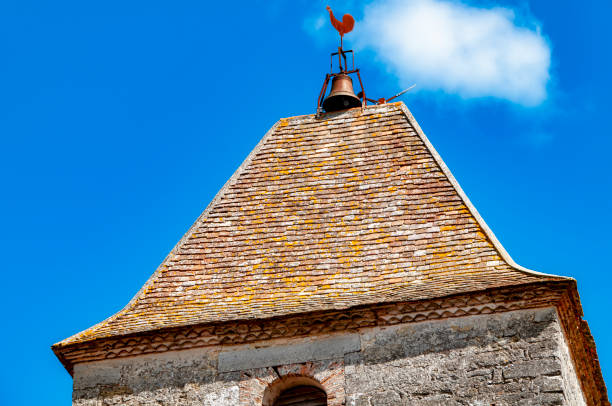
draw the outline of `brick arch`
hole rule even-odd
[[[275,406],[278,399],[283,393],[293,388],[305,386],[318,388],[327,395],[326,387],[318,381],[312,377],[303,375],[293,374],[289,374],[275,380],[268,386],[264,392],[262,403],[262,406]]]
[[[307,385],[315,386],[323,390],[327,395],[327,406],[340,406],[345,405],[345,380],[343,359],[331,360],[281,365],[274,367],[261,368],[242,371],[239,385],[240,395],[240,406],[271,406],[280,392],[302,382]]]

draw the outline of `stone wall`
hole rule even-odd
[[[585,405],[570,360],[554,308],[542,310],[519,311],[483,316],[476,316],[396,326],[362,334],[361,339],[362,351],[347,359],[345,370],[347,406],[384,405],[573,405]]]
[[[130,406],[143,405],[176,405],[195,406],[208,405],[223,406],[237,405],[239,396],[238,381],[239,374],[217,374],[217,361],[219,349],[198,349],[103,361],[81,364],[76,364],[74,373],[73,405],[83,406],[114,405]]]
[[[400,405],[585,405],[554,308],[548,308],[404,324],[383,328],[371,328],[356,332],[290,340],[275,340],[264,344],[206,348],[79,364],[75,365],[73,402],[74,406],[105,405],[261,405],[266,390],[287,377],[299,375],[309,376],[320,383],[327,392],[330,404],[351,406]]]

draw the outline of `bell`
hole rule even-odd
[[[361,106],[362,104],[361,100],[356,96],[353,89],[352,80],[347,74],[339,74],[333,77],[330,94],[325,98],[322,104],[323,108],[326,112],[330,112],[352,108]]]

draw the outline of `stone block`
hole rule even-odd
[[[293,344],[277,345],[261,348],[252,348],[221,352],[219,356],[218,368],[220,372],[226,372],[240,370],[244,370],[313,361],[317,361],[336,358],[343,358],[345,354],[357,351],[361,348],[359,334],[348,334],[339,336],[317,339]]]
[[[541,359],[518,363],[509,365],[503,369],[503,375],[504,379],[533,378],[543,375],[561,375],[561,365],[558,359],[554,358],[550,358],[548,359]]]

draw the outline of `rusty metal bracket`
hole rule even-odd
[[[362,102],[362,112],[364,111],[368,100],[366,96],[365,91],[362,80],[360,74],[359,69],[356,70],[356,71],[360,86],[361,90],[362,98],[361,96]]]
[[[322,112],[322,102],[331,76],[330,74],[326,74],[323,85],[318,97],[317,102],[317,106],[316,117],[318,118]]]
[[[338,51],[330,54],[330,73],[326,74],[323,85],[317,100],[316,117],[320,117],[323,112],[322,105],[329,82],[335,76],[342,74],[347,75],[356,74],[360,85],[361,90],[357,95],[362,101],[362,110],[367,106],[367,102],[371,100],[365,98],[365,91],[359,70],[355,68],[354,51],[349,49],[345,51],[339,46]],[[333,61],[336,56],[338,56],[339,72],[333,72]],[[351,70],[348,69],[348,65],[347,54],[351,53]]]
[[[337,52],[331,53],[330,58],[330,73],[333,73],[333,62],[334,56],[338,56],[339,67],[341,73],[348,71],[347,57],[346,54],[351,53],[352,70],[355,70],[354,51],[352,50],[348,50],[344,51],[340,46]],[[344,67],[342,62],[344,59]]]

